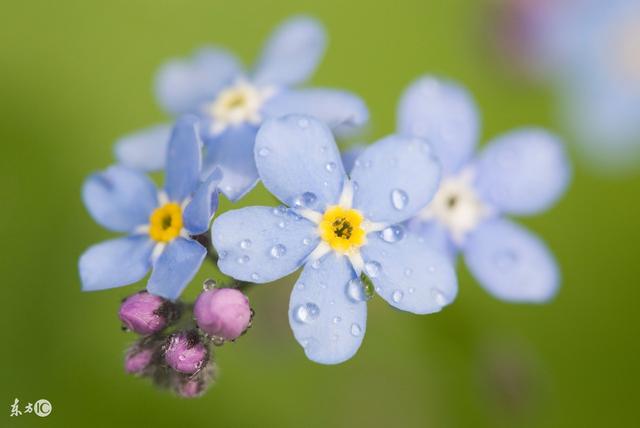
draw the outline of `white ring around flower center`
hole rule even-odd
[[[472,185],[474,175],[472,171],[468,169],[458,175],[444,178],[441,183],[438,191],[431,202],[419,214],[419,218],[430,221],[435,220],[446,227],[455,243],[461,244],[467,234],[477,227],[480,222],[488,216],[490,211],[487,205],[479,198]]]
[[[271,87],[257,87],[242,79],[237,81],[232,85],[222,90],[213,102],[209,104],[205,107],[206,112],[213,118],[212,134],[220,134],[230,126],[237,126],[241,124],[247,123],[255,125],[259,125],[262,120],[261,110],[266,100],[275,94],[275,88]]]

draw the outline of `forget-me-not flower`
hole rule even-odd
[[[236,58],[226,50],[216,47],[202,48],[187,60],[176,59],[167,63],[159,70],[156,81],[157,98],[166,111],[175,115],[192,112],[202,119],[201,134],[205,146],[204,175],[217,165],[224,173],[219,189],[230,199],[236,201],[253,188],[259,178],[253,157],[256,132],[266,118],[282,116],[291,113],[309,114],[325,122],[336,133],[341,134],[365,124],[368,119],[368,110],[360,98],[346,91],[324,88],[298,89],[294,88],[309,78],[316,68],[325,50],[325,33],[321,25],[311,18],[297,17],[288,20],[278,27],[267,42],[261,56],[252,72],[246,72]],[[122,164],[145,170],[159,169],[162,165],[169,127],[158,125],[123,138],[116,145],[116,156]]]
[[[107,241],[90,247],[80,258],[79,267],[83,290],[90,291],[119,287],[139,281],[152,269],[147,285],[148,292],[170,299],[176,299],[198,270],[207,253],[207,249],[191,237],[207,231],[218,202],[217,186],[223,174],[216,168],[205,181],[201,183],[201,142],[198,136],[197,118],[188,116],[180,119],[173,130],[167,152],[165,187],[158,191],[153,182],[141,172],[122,166],[113,166],[104,171],[90,176],[84,184],[82,193],[85,205],[96,221],[106,228],[118,232],[126,232],[128,236]]]
[[[558,267],[546,246],[536,237],[521,227],[505,218],[503,214],[530,215],[548,209],[565,191],[570,179],[570,167],[563,146],[556,137],[541,129],[529,128],[512,131],[493,140],[476,156],[474,155],[479,131],[479,122],[475,104],[464,89],[452,83],[426,76],[419,79],[408,88],[401,99],[398,114],[398,134],[423,137],[430,142],[443,167],[443,177],[438,191],[431,203],[421,210],[411,223],[412,229],[432,243],[446,249],[454,258],[458,251],[463,253],[468,268],[482,286],[494,296],[508,301],[541,302],[550,299],[556,292],[559,282]]]
[[[320,363],[333,364],[348,360],[360,347],[366,328],[366,291],[360,277],[363,272],[371,281],[377,294],[397,309],[423,314],[436,312],[453,300],[457,292],[457,282],[452,263],[447,256],[431,248],[422,239],[408,233],[398,224],[412,217],[428,204],[437,189],[441,169],[428,144],[417,137],[389,136],[372,145],[360,155],[350,176],[346,175],[332,132],[321,122],[308,116],[291,115],[266,121],[256,136],[255,158],[260,177],[266,188],[288,207],[248,207],[224,213],[215,220],[212,229],[212,241],[219,255],[218,265],[221,271],[237,279],[260,283],[277,280],[305,265],[290,297],[289,318],[294,335],[310,359]]]
[[[514,51],[529,62],[538,65],[539,74],[556,86],[561,118],[573,134],[581,152],[595,166],[613,171],[637,166],[640,159],[640,3],[636,0],[583,0],[534,2],[518,0],[511,0],[505,4],[517,13],[520,20],[507,27],[503,37],[512,40],[518,40],[514,33],[524,27],[529,28],[523,43],[516,43]]]

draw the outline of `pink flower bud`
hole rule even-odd
[[[178,372],[189,374],[197,372],[208,361],[208,350],[200,340],[197,334],[193,332],[182,332],[174,334],[170,338],[168,344],[165,350],[165,360],[168,365]]]
[[[248,299],[243,293],[238,290],[229,288],[213,289],[202,292],[198,297],[194,306],[194,315],[199,328],[209,335],[212,336],[220,337],[226,340],[233,340],[240,336],[249,326],[251,319],[251,310]]]
[[[125,369],[128,373],[133,374],[141,374],[149,365],[152,359],[153,355],[153,349],[144,349],[140,350],[135,350],[126,355],[125,362]]]
[[[162,298],[143,291],[130,296],[123,301],[119,311],[119,317],[126,327],[130,330],[142,335],[147,335],[155,333],[162,330],[166,326],[172,310],[169,308],[173,305],[168,301]]]

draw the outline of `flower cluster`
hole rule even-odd
[[[157,80],[157,94],[162,105],[177,117],[171,126],[157,126],[121,139],[115,146],[119,164],[88,178],[83,189],[84,204],[99,224],[128,236],[92,246],[80,258],[79,267],[83,290],[92,291],[128,285],[140,281],[151,271],[145,291],[124,300],[119,315],[126,328],[143,336],[128,352],[125,365],[127,372],[143,375],[183,396],[198,396],[211,383],[215,369],[209,345],[233,341],[245,332],[253,318],[245,293],[248,285],[269,283],[302,269],[290,295],[288,316],[292,332],[309,359],[322,364],[336,364],[351,358],[360,347],[366,331],[367,301],[376,295],[398,310],[419,314],[436,313],[454,301],[458,291],[454,254],[461,251],[475,278],[493,295],[506,301],[543,302],[555,295],[559,281],[558,269],[545,244],[522,228],[504,218],[503,214],[528,215],[547,209],[565,191],[571,174],[561,141],[542,129],[529,128],[509,133],[491,142],[477,157],[473,156],[479,125],[475,106],[466,91],[453,83],[426,76],[411,85],[400,101],[397,131],[369,145],[341,151],[336,140],[364,126],[369,118],[365,104],[354,94],[334,89],[293,89],[311,74],[324,50],[324,31],[316,21],[297,16],[275,30],[253,72],[245,75],[231,54],[218,48],[205,48],[188,60],[173,60],[161,68]],[[206,288],[192,305],[177,300],[207,258],[242,287]],[[220,192],[236,203],[259,181],[283,205],[234,208],[214,218]],[[165,169],[165,184],[159,191],[143,171]]]

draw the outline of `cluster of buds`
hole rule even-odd
[[[250,307],[248,299],[240,290],[232,288],[215,288],[214,281],[206,280],[203,292],[199,295],[194,304],[170,301],[143,291],[130,296],[123,301],[119,311],[119,317],[123,324],[123,328],[136,333],[141,336],[128,350],[125,359],[125,370],[131,374],[151,379],[153,383],[160,387],[172,390],[179,396],[190,398],[202,395],[215,380],[216,366],[211,346],[220,346],[228,341],[234,341],[246,332],[252,323],[253,311]]]

